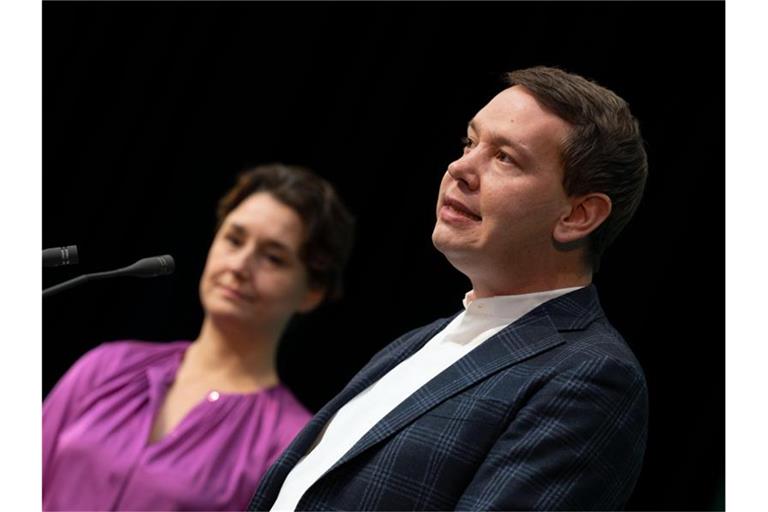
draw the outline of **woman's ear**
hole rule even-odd
[[[307,313],[313,310],[321,304],[326,295],[326,288],[309,288],[306,292],[304,297],[298,309],[298,312],[303,313]]]
[[[592,193],[571,199],[571,209],[558,220],[553,232],[553,239],[562,244],[570,244],[585,238],[602,224],[610,214],[612,207],[611,199],[605,194],[601,193]]]

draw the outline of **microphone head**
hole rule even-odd
[[[175,263],[172,255],[161,255],[152,257],[144,258],[129,266],[121,270],[119,274],[140,277],[153,277],[172,274],[175,269]]]
[[[77,264],[79,260],[77,246],[75,245],[70,245],[70,246],[45,249],[43,251],[43,267],[51,267],[71,265]]]

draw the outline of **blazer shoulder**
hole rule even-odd
[[[575,363],[579,364],[585,361],[601,361],[622,367],[644,380],[644,373],[641,365],[628,343],[621,334],[604,315],[595,319],[587,326],[581,330],[568,331],[560,333],[566,342],[564,348],[564,362],[569,366]]]

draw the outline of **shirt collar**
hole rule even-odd
[[[504,318],[514,321],[538,306],[550,300],[584,287],[582,286],[573,287],[542,291],[525,294],[496,296],[484,298],[474,298],[474,289],[467,292],[462,302],[465,309],[465,315]]]

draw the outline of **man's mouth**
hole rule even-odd
[[[477,213],[461,202],[455,199],[446,196],[443,200],[442,208],[446,209],[449,214],[458,215],[477,222],[482,220],[482,217]]]

